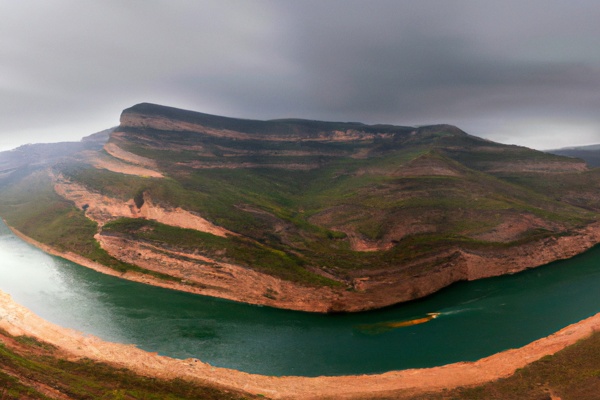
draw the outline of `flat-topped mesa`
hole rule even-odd
[[[408,139],[418,133],[422,135],[438,134],[441,130],[450,135],[468,135],[458,128],[448,125],[437,125],[418,128],[380,124],[376,125],[368,125],[356,122],[332,122],[298,119],[254,120],[231,118],[178,109],[147,103],[142,103],[122,111],[119,130],[136,130],[141,129],[161,131],[190,132],[224,138],[240,140],[338,142],[353,141],[372,141],[376,139]]]
[[[418,127],[411,127],[388,125],[368,125],[356,122],[331,122],[297,119],[280,119],[264,121],[223,117],[146,103],[142,103],[123,111],[119,128],[114,132],[105,150],[111,154],[130,162],[137,157],[130,157],[126,160],[120,156],[125,153],[145,157],[149,155],[160,161],[158,166],[166,169],[177,168],[207,169],[270,168],[293,170],[312,170],[344,158],[363,159],[381,156],[386,153],[415,145],[420,146],[440,142],[460,142],[464,140],[483,141],[449,125],[437,125]],[[118,146],[122,151],[115,152]]]
[[[63,183],[50,181],[40,166],[37,174],[28,175],[29,164],[12,174],[9,155],[0,158],[0,215],[32,237],[59,244],[83,257],[96,257],[96,243],[117,266],[133,265],[176,279],[187,290],[259,304],[310,311],[357,311],[385,306],[425,296],[457,281],[511,273],[579,253],[600,241],[600,169],[586,169],[584,161],[478,138],[448,124],[413,127],[289,119],[263,121],[229,118],[145,103],[126,109],[103,151],[87,149],[52,167],[66,179]],[[69,224],[68,231],[49,232],[49,227]]]

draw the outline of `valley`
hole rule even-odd
[[[9,371],[12,381],[0,372],[0,380],[14,390],[41,389],[51,398],[85,398],[85,392],[135,396],[152,387],[188,399],[203,391],[206,398],[330,398],[437,398],[453,388],[461,397],[484,390],[494,392],[498,388],[541,391],[550,390],[562,394],[593,392],[595,379],[588,379],[596,364],[596,352],[586,350],[598,345],[597,335],[591,336],[600,323],[597,313],[598,248],[572,259],[519,274],[459,284],[423,301],[376,312],[332,316],[256,307],[130,283],[49,256],[15,238],[5,227],[0,234],[0,251],[5,261],[0,268],[0,338],[3,361],[0,371]],[[510,377],[506,382],[489,383],[482,390],[471,386]],[[574,377],[568,386],[560,378],[568,371]],[[546,372],[541,376],[528,376],[540,368]],[[354,375],[333,376],[344,370]],[[550,356],[565,348],[563,356]],[[428,318],[433,310],[436,318]]]
[[[77,398],[76,390],[113,390],[108,383],[94,383],[93,374],[122,379],[141,393],[149,384],[128,374],[150,375],[159,389],[175,393],[171,382],[184,379],[185,396],[299,398],[337,396],[376,398],[439,398],[442,387],[467,398],[472,390],[494,393],[522,381],[518,367],[537,372],[548,356],[566,347],[560,366],[582,359],[576,346],[594,346],[595,336],[574,347],[576,340],[588,338],[598,323],[594,284],[597,247],[600,240],[600,172],[579,159],[481,140],[449,125],[416,127],[296,120],[253,121],[216,116],[145,103],[123,110],[120,125],[74,143],[62,145],[29,145],[0,155],[0,215],[18,237],[59,258],[28,260],[29,251],[8,234],[4,257],[16,257],[3,273],[2,288],[35,313],[2,296],[1,337],[6,365],[0,375],[15,393],[28,393],[33,398]],[[58,361],[63,378],[75,371],[60,387],[13,364],[22,354],[40,370]],[[575,393],[547,374],[546,393]],[[83,338],[64,329],[65,325],[95,336]],[[156,286],[146,289],[105,275]],[[357,352],[332,353],[334,343]],[[15,270],[34,278],[25,287]],[[513,376],[472,389],[466,387]],[[82,269],[67,260],[102,273]],[[149,337],[143,334],[156,321]],[[135,344],[138,348],[104,341]]]

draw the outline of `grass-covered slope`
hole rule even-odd
[[[149,274],[162,279],[171,280],[170,276],[143,269],[138,266],[125,263],[111,256],[100,247],[94,236],[98,230],[97,224],[86,217],[83,210],[77,208],[70,202],[59,196],[54,190],[50,176],[45,171],[36,171],[14,184],[5,186],[0,195],[0,215],[12,226],[16,228],[21,232],[37,241],[48,245],[61,252],[71,252],[85,257],[92,261],[105,265],[120,272],[133,271]]]
[[[147,188],[153,198],[199,212],[211,220],[234,231],[273,244],[312,247],[317,241],[334,249],[348,247],[382,250],[396,246],[404,239],[416,234],[432,234],[450,239],[477,240],[478,235],[493,229],[508,217],[517,217],[525,214],[539,220],[538,226],[515,235],[514,240],[521,240],[545,230],[550,232],[585,223],[593,216],[585,211],[595,206],[575,207],[564,201],[557,201],[556,194],[540,185],[547,180],[570,183],[573,175],[580,176],[581,161],[551,155],[516,146],[506,146],[473,137],[454,127],[444,125],[416,128],[289,120],[265,121],[244,121],[143,104],[124,111],[120,127],[110,141],[129,152],[155,160],[173,181],[156,183],[162,188]],[[93,185],[102,173],[88,170],[75,179]],[[281,233],[273,231],[272,226],[278,223],[285,226]],[[94,190],[107,190],[107,184],[98,182]],[[515,177],[534,181],[521,184]],[[139,182],[136,190],[143,190],[143,184]],[[132,196],[114,191],[115,195]]]
[[[58,196],[49,182],[34,184],[29,180],[38,178],[28,170],[5,184],[0,196],[0,213],[12,226],[43,242],[105,262],[118,256],[104,254],[92,236],[97,233],[141,246],[161,248],[170,254],[192,254],[206,257],[211,262],[232,264],[303,285],[358,290],[356,279],[373,282],[395,276],[391,281],[403,283],[450,264],[460,249],[480,255],[550,238],[569,236],[597,219],[600,208],[599,171],[587,169],[583,161],[480,139],[449,125],[406,127],[298,120],[253,121],[215,116],[150,104],[139,104],[123,112],[120,126],[113,131],[103,151],[82,153],[53,165],[51,174],[64,185],[82,187],[93,195],[132,207],[132,215],[112,215],[105,209],[98,224],[91,222],[87,203],[77,202],[78,197]],[[171,225],[166,220],[138,219],[145,201],[163,210],[184,210],[230,232],[222,237]],[[127,164],[156,172],[153,176],[126,172]],[[110,168],[110,159],[119,164],[119,168]],[[465,275],[457,274],[451,279],[465,279]],[[126,268],[128,263],[122,261],[117,268]]]
[[[13,336],[4,331],[0,331],[0,398],[11,399],[174,399],[238,399],[265,398],[218,387],[181,380],[166,380],[138,375],[128,370],[86,359],[70,360],[59,350],[51,345],[29,336]],[[551,356],[547,356],[515,372],[512,376],[479,386],[452,389],[441,392],[417,395],[362,396],[371,399],[409,399],[413,400],[456,399],[498,399],[507,400],[560,398],[565,399],[596,399],[600,389],[599,371],[600,365],[600,332]]]
[[[221,388],[208,384],[201,384],[180,380],[167,380],[137,375],[132,371],[85,359],[72,361],[53,346],[30,336],[13,336],[0,329],[0,399],[148,399],[164,400],[191,399],[249,399],[258,397]]]
[[[600,333],[595,333],[592,337],[583,340],[553,355],[544,357],[522,369],[517,370],[512,376],[479,386],[459,388],[438,393],[404,397],[405,399],[418,400],[458,399],[465,400],[510,400],[533,399],[597,399],[600,392]]]

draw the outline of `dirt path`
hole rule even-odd
[[[76,358],[84,357],[130,369],[140,374],[168,379],[179,378],[234,388],[276,399],[371,398],[379,396],[407,396],[461,386],[475,385],[511,375],[516,370],[546,355],[553,354],[600,329],[600,313],[581,322],[571,325],[552,335],[520,348],[499,353],[475,362],[462,362],[434,368],[396,371],[375,375],[305,378],[307,377],[276,377],[257,375],[211,366],[195,359],[178,360],[143,351],[131,345],[104,342],[98,338],[61,327],[44,320],[16,302],[7,294],[0,292],[0,326],[11,334],[33,336],[52,344]]]

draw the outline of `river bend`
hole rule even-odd
[[[177,358],[196,358],[216,366],[269,375],[299,375],[306,376],[378,373],[400,369],[436,366],[459,361],[472,361],[506,349],[520,347],[600,311],[600,247],[595,248],[579,256],[513,275],[456,284],[424,299],[386,309],[356,314],[322,315],[248,305],[145,285],[101,274],[58,257],[51,256],[22,241],[0,222],[0,290],[10,294],[16,301],[51,322],[111,341],[134,344],[142,349]]]

